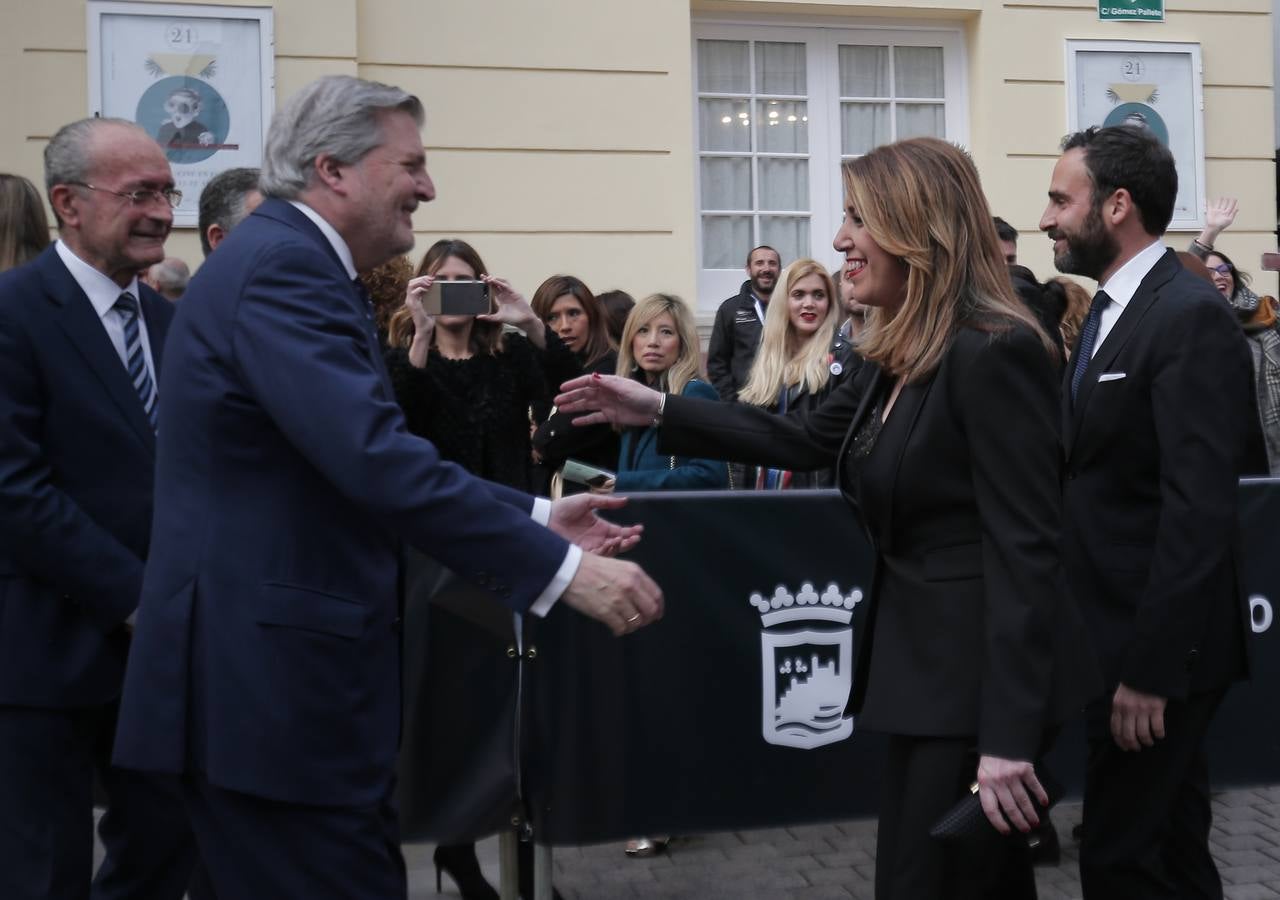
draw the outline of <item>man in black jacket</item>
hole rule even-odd
[[[1255,469],[1263,445],[1252,405],[1250,360],[1242,331],[1210,285],[1188,273],[1160,240],[1172,216],[1178,180],[1171,153],[1147,132],[1122,125],[1070,135],[1054,171],[1041,227],[1053,241],[1057,269],[1095,279],[1101,284],[1066,370],[1062,394],[1065,450],[1063,558],[1067,576],[1102,662],[1107,689],[1087,710],[1089,746],[1080,866],[1085,898],[1223,897],[1221,883],[1208,848],[1211,815],[1204,739],[1215,711],[1230,683],[1247,675],[1248,606],[1240,575],[1237,512],[1237,477]]]
[[[717,313],[708,349],[707,373],[723,401],[736,402],[738,392],[745,384],[760,341],[765,310],[781,269],[780,255],[771,247],[763,245],[750,250],[745,267],[749,277],[742,285],[739,293],[723,301]]]

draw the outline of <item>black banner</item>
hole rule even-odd
[[[652,833],[692,833],[828,821],[875,814],[883,743],[876,735],[860,732],[844,711],[870,582],[872,553],[853,515],[835,492],[636,494],[618,519],[645,523],[645,538],[632,556],[661,584],[668,600],[664,620],[622,640],[569,609],[555,608],[545,620],[528,622],[521,651],[491,623],[485,638],[450,625],[444,642],[421,631],[423,600],[434,590],[420,585],[406,614],[406,743],[401,760],[401,801],[406,837],[461,838],[508,823],[522,796],[540,842],[575,845]],[[1280,481],[1252,480],[1241,485],[1246,578],[1254,610],[1253,682],[1233,688],[1217,717],[1210,748],[1216,786],[1280,781],[1280,730],[1268,714],[1280,692],[1280,675],[1270,598],[1280,596],[1273,559],[1280,536]],[[1082,729],[1065,731],[1049,763],[1069,788],[1079,788],[1083,759]],[[458,586],[442,592],[457,611],[478,598]]]

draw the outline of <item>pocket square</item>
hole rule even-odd
[[[1102,383],[1121,380],[1125,378],[1127,373],[1123,372],[1110,372],[1101,374],[1098,378],[1098,383]]]

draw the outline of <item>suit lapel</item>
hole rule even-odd
[[[46,289],[46,298],[58,308],[55,320],[112,400],[148,452],[154,456],[155,435],[127,372],[96,311],[58,256],[54,247],[50,246],[41,259],[41,273]]]
[[[895,432],[882,431],[879,441],[897,436],[897,444],[887,444],[879,449],[892,455],[889,483],[892,488],[880,534],[881,549],[885,552],[891,551],[893,539],[893,520],[896,498],[898,475],[904,453],[922,409],[936,378],[936,374],[923,383],[905,385],[901,391],[882,427],[886,430],[892,422],[895,427]],[[905,423],[905,428],[896,431],[897,423]]]
[[[1074,371],[1077,353],[1073,353],[1064,382],[1064,409],[1070,409],[1069,419],[1064,430],[1068,459],[1078,439],[1087,406],[1100,375],[1110,370],[1117,358],[1137,329],[1146,312],[1158,298],[1160,290],[1176,273],[1180,266],[1173,251],[1168,251],[1145,277],[1086,368],[1075,402],[1070,401],[1070,373]]]
[[[333,246],[328,239],[308,216],[285,200],[269,199],[261,204],[254,214],[268,217],[288,225],[305,234],[322,248],[332,261],[340,279],[348,285],[352,305],[360,316],[367,343],[367,349],[372,363],[389,399],[393,399],[395,395],[382,353],[382,347],[372,320],[372,305],[366,291],[347,278],[347,271]]]

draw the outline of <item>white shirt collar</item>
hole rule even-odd
[[[339,258],[349,278],[354,280],[358,274],[354,266],[353,256],[346,242],[331,224],[324,219],[313,209],[301,201],[289,200],[288,202],[311,220],[326,238]]]
[[[1143,280],[1165,254],[1166,249],[1162,241],[1157,240],[1134,256],[1119,269],[1100,287],[1117,307],[1124,308],[1134,295]]]
[[[101,320],[113,307],[123,292],[127,291],[141,302],[136,274],[127,286],[122,288],[106,275],[81,259],[59,238],[55,244],[56,251],[73,278],[89,300]]]

